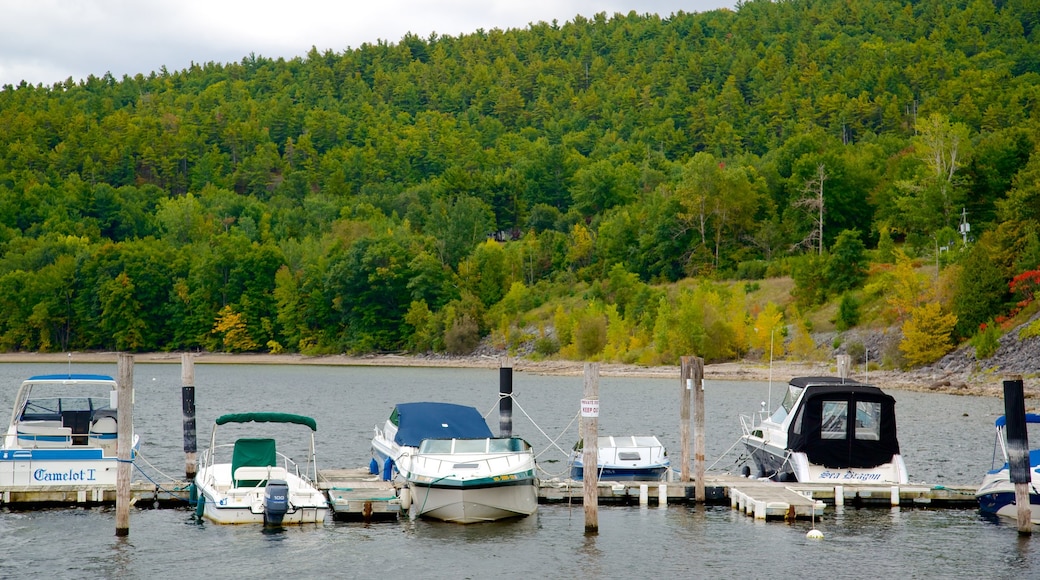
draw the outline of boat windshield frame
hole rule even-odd
[[[789,383],[787,391],[779,406],[770,418],[770,420],[778,424],[783,422],[787,418],[804,391],[804,387]]]

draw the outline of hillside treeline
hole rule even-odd
[[[804,331],[804,313],[840,298],[839,326],[860,323],[866,301],[908,286],[878,317],[925,328],[918,351],[973,337],[1029,303],[1032,291],[1008,283],[1040,266],[1040,7],[1031,0],[753,1],[706,13],[606,15],[454,36],[406,37],[288,60],[251,54],[237,63],[196,63],[187,69],[3,87],[0,96],[0,350],[206,350],[299,352],[468,351],[489,334],[504,346],[534,339],[539,353],[659,363],[693,352],[724,360],[763,346],[763,335]],[[794,303],[751,305],[752,284],[724,282],[792,275]],[[941,268],[933,279],[910,273],[915,260]]]

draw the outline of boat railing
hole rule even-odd
[[[449,456],[436,456],[417,454],[413,460],[415,465],[422,465],[440,472],[448,468],[477,469],[482,467],[489,471],[495,469],[496,464],[504,464],[508,466],[519,465],[533,457],[528,453],[509,452],[490,456],[479,454],[469,457],[464,454],[456,454]]]
[[[231,453],[234,447],[233,443],[217,445],[212,448],[205,449],[199,454],[198,463],[200,470],[222,462],[230,463]],[[279,465],[269,466],[274,469],[280,469],[282,473],[291,473],[307,481],[314,482],[315,480],[310,474],[309,468],[304,468],[292,458],[277,450],[276,455]],[[261,466],[256,469],[267,469],[267,466]],[[237,469],[242,470],[243,466]]]
[[[740,413],[739,418],[744,436],[755,434],[755,431],[760,431],[760,427],[764,420],[770,418],[770,413],[766,411],[765,406],[765,402],[761,410],[751,413]]]

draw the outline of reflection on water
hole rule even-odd
[[[186,574],[217,578],[336,577],[488,578],[519,574],[564,578],[627,578],[669,574],[678,577],[917,577],[924,578],[1033,577],[1040,575],[1039,538],[1019,537],[1013,523],[986,519],[973,509],[931,509],[924,507],[831,509],[814,523],[825,535],[823,542],[805,538],[814,522],[760,522],[725,506],[599,507],[599,533],[585,534],[582,505],[542,505],[534,516],[513,521],[465,526],[420,520],[370,524],[337,522],[267,531],[255,526],[222,526],[195,522],[189,510],[132,510],[130,537],[115,538],[113,508],[0,511],[0,577],[94,578],[152,578]],[[207,444],[213,419],[228,412],[281,410],[316,418],[319,468],[367,466],[371,434],[396,402],[430,400],[469,403],[485,413],[496,428],[498,369],[432,369],[213,365],[198,364],[195,371],[199,445]],[[1000,399],[895,391],[902,451],[913,480],[947,485],[975,483],[990,463],[993,419],[1003,411]],[[582,377],[545,377],[516,373],[513,430],[542,452],[543,477],[564,468],[566,452],[578,438],[576,418],[582,393]],[[679,458],[678,380],[601,378],[599,434],[654,434],[666,445],[675,464]],[[184,462],[180,397],[180,367],[176,364],[135,364],[135,424],[143,440],[142,455],[169,477],[183,477]],[[735,456],[723,457],[740,435],[738,415],[756,410],[769,388],[764,383],[708,382],[706,390],[706,454],[708,462],[736,473]],[[0,414],[9,409],[16,384],[29,375],[66,371],[66,365],[0,365]],[[116,374],[115,364],[73,370]]]

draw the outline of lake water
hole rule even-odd
[[[826,535],[823,541],[805,539],[812,522],[760,522],[724,506],[599,507],[599,534],[586,536],[581,505],[542,505],[534,516],[516,521],[464,526],[419,520],[367,524],[338,522],[267,532],[251,526],[196,524],[189,509],[132,510],[129,537],[114,537],[114,508],[0,511],[0,577],[66,578],[251,577],[369,578],[373,577],[482,578],[522,575],[540,578],[631,578],[667,574],[679,577],[807,577],[1016,578],[1040,576],[1040,536],[1019,538],[1013,523],[986,519],[973,509],[878,508],[829,510],[814,526]],[[207,445],[213,420],[224,412],[283,411],[313,416],[318,423],[318,468],[367,466],[372,432],[397,402],[433,400],[470,404],[485,413],[497,433],[498,369],[443,369],[195,364],[198,446]],[[901,448],[913,482],[974,486],[991,463],[994,419],[1004,411],[1002,399],[889,390],[897,400]],[[513,432],[528,439],[538,452],[542,478],[561,476],[567,468],[565,452],[578,438],[578,410],[583,378],[514,374]],[[136,428],[142,439],[141,456],[151,477],[184,478],[179,364],[137,364],[134,369]],[[655,434],[668,447],[674,462],[679,458],[679,380],[604,377],[600,379],[599,434]],[[706,456],[715,471],[740,472],[733,446],[740,434],[738,415],[754,412],[770,393],[778,401],[783,382],[706,382]],[[17,385],[29,375],[69,371],[65,364],[0,364],[0,413],[10,409]],[[72,371],[117,375],[115,364],[72,364]]]

